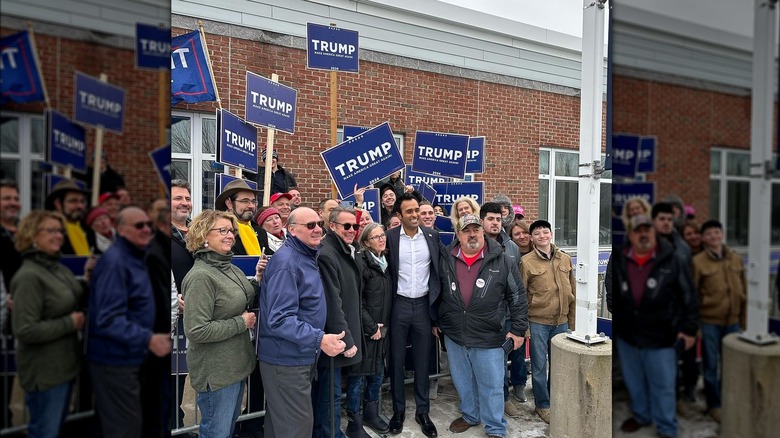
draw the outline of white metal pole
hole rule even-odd
[[[606,0],[584,0],[581,64],[581,90],[579,178],[577,236],[576,291],[576,311],[575,330],[568,337],[584,343],[603,342],[607,337],[597,335],[596,330],[598,304],[598,248],[599,244],[600,176],[603,166],[601,160],[602,112],[604,89],[603,82],[604,60],[604,31],[606,8]]]
[[[778,337],[768,335],[769,299],[770,229],[771,201],[771,175],[773,167],[772,158],[772,140],[774,113],[774,71],[776,48],[777,16],[777,1],[755,0],[753,70],[751,124],[751,161],[749,233],[749,246],[747,276],[748,283],[747,312],[747,330],[741,334],[740,338],[754,343],[761,344],[776,342]]]

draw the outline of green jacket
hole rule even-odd
[[[14,309],[12,315],[12,323],[17,342],[17,355],[16,359],[21,386],[26,391],[42,391],[73,380],[79,373],[82,351],[77,332],[70,314],[79,308],[85,293],[85,286],[74,277],[70,270],[59,263],[59,256],[52,256],[33,250],[23,253],[23,264],[11,280],[11,292],[14,302]]]
[[[257,359],[242,314],[253,303],[257,289],[256,282],[248,280],[243,272],[231,264],[232,254],[222,255],[209,249],[201,249],[195,252],[195,264],[183,279],[182,292],[185,303],[184,316],[184,330],[189,343],[187,354],[187,363],[193,388],[199,392],[214,391],[233,384],[246,378],[256,366]]]

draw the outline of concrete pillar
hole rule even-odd
[[[599,437],[608,437],[612,435],[612,340],[590,345],[567,339],[565,334],[560,334],[553,337],[551,354],[552,366],[550,374],[551,384],[551,413],[550,436],[554,438]]]
[[[733,438],[751,438],[776,437],[780,431],[780,359],[780,343],[761,346],[741,340],[736,333],[726,336],[723,341],[722,374],[722,413],[721,436]]]

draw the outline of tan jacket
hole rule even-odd
[[[724,245],[723,250],[723,258],[720,259],[710,251],[706,249],[693,257],[693,267],[694,285],[699,294],[700,306],[700,321],[711,324],[726,325],[740,323],[745,328],[745,306],[747,289],[746,284],[746,275],[743,263],[742,257]]]
[[[526,285],[528,295],[529,315],[529,321],[536,323],[550,325],[558,325],[568,322],[569,328],[574,331],[576,299],[576,284],[571,257],[552,244],[553,255],[551,260],[547,259],[542,253],[535,249],[522,257],[521,268],[521,274]]]

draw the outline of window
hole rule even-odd
[[[555,245],[564,248],[576,247],[577,243],[579,156],[578,152],[541,148],[539,159],[539,218],[546,220],[552,225]],[[608,246],[612,245],[611,228],[611,181],[612,173],[609,169],[603,173],[600,180],[600,202],[599,245]],[[602,154],[602,164],[605,158]]]
[[[750,151],[734,150],[723,148],[712,148],[710,156],[710,209],[709,216],[722,222],[726,233],[726,244],[733,247],[744,247],[748,246],[750,173]],[[771,245],[780,245],[780,171],[775,171],[772,178]]]
[[[44,120],[42,115],[35,114],[1,112],[0,117],[0,172],[3,178],[9,178],[15,180],[19,187],[21,208],[20,217],[26,215],[30,210],[44,208],[45,191],[43,185],[44,171],[51,168],[44,162],[46,149]]]
[[[215,163],[216,157],[216,114],[186,113],[174,111],[172,115],[171,138],[171,179],[179,178],[187,180],[190,184],[192,189],[193,217],[205,209],[213,208],[215,199],[215,173],[224,173],[224,167]]]

